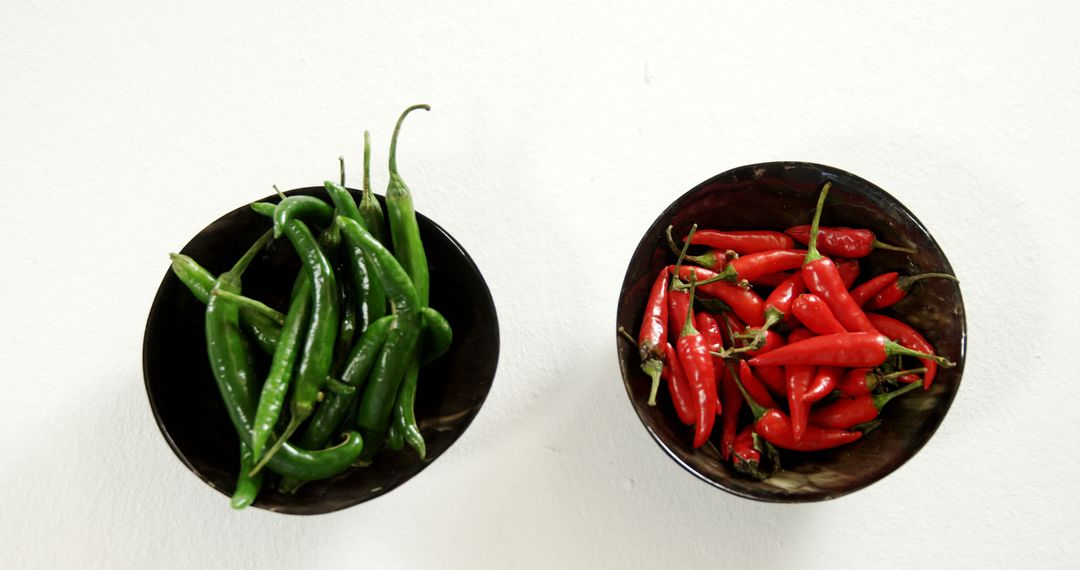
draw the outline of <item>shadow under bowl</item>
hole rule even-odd
[[[641,371],[637,348],[617,337],[618,353],[625,388],[636,413],[657,444],[679,465],[709,484],[742,497],[769,502],[809,502],[839,497],[870,485],[897,469],[926,444],[942,421],[958,390],[964,365],[966,337],[965,312],[958,283],[934,278],[918,283],[905,300],[881,312],[899,318],[915,328],[942,354],[958,364],[954,369],[940,369],[930,391],[916,391],[891,402],[881,413],[882,424],[856,443],[833,450],[809,453],[782,451],[783,469],[763,482],[739,474],[721,458],[713,446],[691,449],[692,429],[680,423],[664,385],[655,406],[646,405],[651,380]],[[622,285],[616,323],[637,336],[650,288],[659,271],[675,259],[664,239],[665,228],[673,224],[675,236],[684,236],[695,222],[701,229],[740,230],[764,229],[782,231],[790,226],[811,222],[821,184],[833,181],[822,219],[823,226],[845,226],[871,229],[882,242],[915,247],[919,252],[913,255],[877,250],[861,261],[863,278],[890,271],[908,274],[927,272],[953,273],[947,258],[926,228],[898,200],[866,180],[836,168],[811,163],[773,162],[735,168],[705,181],[674,201],[651,225],[633,253]]]
[[[421,369],[415,411],[427,445],[427,458],[422,462],[410,447],[398,452],[383,450],[369,468],[351,468],[336,477],[307,483],[294,496],[277,493],[269,477],[253,506],[287,514],[321,514],[343,509],[379,497],[411,479],[440,456],[460,437],[480,409],[493,383],[499,352],[499,329],[493,298],[477,266],[458,242],[434,222],[417,212],[421,237],[428,257],[432,285],[429,305],[441,312],[453,326],[454,338],[448,353]],[[204,330],[205,308],[168,269],[153,302],[145,331],[143,355],[145,385],[153,413],[164,438],[182,462],[211,487],[226,495],[232,495],[239,469],[239,445],[209,367]],[[271,227],[271,221],[244,205],[205,227],[181,250],[216,275],[228,269],[261,234]],[[253,261],[244,276],[244,293],[279,309],[285,308],[300,263],[287,239],[276,240]],[[321,187],[290,190],[286,195],[301,194],[328,198]],[[266,373],[268,357],[256,354],[260,374]],[[261,201],[278,202],[275,195]]]

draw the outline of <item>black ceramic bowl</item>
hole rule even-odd
[[[266,485],[253,506],[288,514],[318,514],[342,509],[385,494],[419,473],[446,450],[462,434],[481,407],[493,383],[499,351],[499,334],[496,312],[490,292],[480,272],[465,250],[443,229],[423,215],[416,214],[430,266],[431,284],[430,305],[440,311],[454,327],[454,340],[447,354],[421,370],[415,411],[427,445],[427,459],[421,462],[410,448],[397,452],[383,450],[371,467],[351,469],[331,479],[308,483],[294,496],[280,494]],[[180,460],[206,483],[223,494],[232,494],[238,471],[239,445],[208,365],[204,332],[204,307],[171,272],[167,271],[155,298],[146,327],[143,351],[145,385],[153,412],[161,432]],[[245,205],[223,216],[200,232],[181,250],[215,274],[228,269],[271,223]],[[284,307],[300,264],[287,239],[275,242],[251,264],[244,277],[244,293],[278,308]],[[286,193],[327,197],[322,188],[303,188]],[[276,203],[273,196],[262,200]]]
[[[783,452],[783,470],[768,480],[756,481],[737,474],[709,445],[697,450],[691,448],[692,430],[679,422],[664,386],[655,407],[646,405],[650,381],[640,369],[637,349],[621,339],[616,339],[624,384],[632,405],[651,436],[672,459],[702,480],[738,496],[771,502],[804,502],[835,498],[862,488],[886,476],[912,457],[930,438],[943,419],[959,387],[965,352],[965,315],[959,286],[947,280],[925,280],[916,285],[908,298],[883,312],[897,316],[919,330],[938,351],[958,364],[954,369],[940,369],[932,388],[895,399],[882,411],[883,424],[857,443],[834,450],[811,453]],[[784,230],[792,225],[810,223],[821,184],[830,179],[833,183],[822,219],[822,225],[869,228],[884,242],[914,246],[919,250],[915,256],[879,250],[863,260],[863,277],[893,270],[905,274],[933,271],[953,273],[947,259],[927,229],[899,201],[870,182],[836,168],[809,163],[773,162],[735,168],[702,183],[673,202],[644,234],[631,259],[624,280],[618,306],[617,325],[636,332],[640,326],[649,289],[658,272],[674,258],[664,240],[664,229],[672,223],[676,235],[685,235],[694,222],[702,228]]]

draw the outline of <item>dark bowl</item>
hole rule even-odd
[[[285,514],[320,514],[343,509],[387,493],[413,477],[444,453],[464,432],[483,404],[494,379],[499,351],[498,321],[491,294],[478,268],[460,244],[436,223],[418,213],[417,218],[430,266],[431,284],[430,305],[440,311],[454,327],[454,340],[447,354],[421,370],[415,410],[427,447],[427,459],[421,462],[410,447],[398,452],[383,450],[371,467],[350,469],[336,477],[306,484],[294,495],[282,495],[266,484],[253,506]],[[207,360],[204,330],[204,307],[168,269],[151,308],[145,333],[143,352],[145,385],[153,412],[163,436],[180,460],[211,487],[228,496],[233,491],[238,471],[239,449],[237,439],[218,392]],[[245,204],[202,229],[182,250],[216,275],[229,268],[271,224]],[[284,306],[300,263],[287,240],[276,241],[252,263],[244,277],[244,293],[280,309]],[[323,188],[304,188],[285,193],[327,197]],[[262,201],[277,202],[273,195]]]
[[[882,411],[883,424],[856,444],[829,451],[810,453],[783,452],[783,470],[765,482],[743,477],[722,461],[712,446],[691,449],[692,430],[679,422],[664,387],[655,407],[646,405],[650,381],[641,370],[636,348],[617,338],[618,352],[626,392],[645,428],[662,449],[682,467],[709,484],[742,497],[771,502],[805,502],[835,498],[863,488],[896,470],[928,441],[942,421],[960,385],[965,350],[965,313],[958,284],[944,280],[925,280],[916,285],[908,298],[883,312],[897,316],[917,328],[938,351],[958,364],[954,369],[941,369],[930,391],[918,390],[894,401]],[[663,239],[665,227],[673,224],[676,235],[685,235],[694,222],[702,228],[781,230],[811,221],[820,186],[830,179],[833,184],[822,219],[822,225],[871,228],[882,242],[915,246],[919,253],[910,255],[878,250],[863,261],[863,277],[894,270],[904,274],[932,271],[952,273],[950,264],[928,230],[895,198],[866,180],[832,167],[809,163],[773,162],[735,168],[703,182],[673,202],[646,231],[629,262],[618,305],[617,325],[637,333],[650,287],[658,272],[674,258]]]

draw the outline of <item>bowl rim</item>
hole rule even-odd
[[[491,311],[490,333],[493,351],[492,373],[487,389],[475,403],[472,412],[463,416],[461,428],[442,453],[433,459],[421,461],[417,470],[409,476],[374,495],[366,495],[356,502],[338,505],[331,509],[315,512],[300,512],[271,508],[257,500],[249,506],[278,514],[297,516],[314,516],[331,514],[383,497],[413,479],[451,449],[465,433],[479,414],[487,400],[495,383],[501,351],[501,339],[497,307],[487,281],[471,256],[458,240],[435,221],[416,210],[415,214],[421,224],[429,224],[431,230],[443,236],[453,248],[459,251],[466,267],[470,267],[479,278],[480,289],[486,302],[481,304],[490,305]],[[150,352],[149,341],[151,326],[162,307],[165,283],[176,278],[168,267],[154,295],[143,331],[142,361],[143,385],[158,430],[174,454],[188,470],[194,474],[208,487],[227,497],[231,495],[224,489],[220,489],[191,462],[180,448],[166,426],[154,398],[150,378]],[[186,249],[191,242],[208,228],[228,217],[242,211],[256,201],[276,202],[280,196],[274,194],[241,205],[223,214],[195,233],[179,251]],[[283,191],[284,196],[325,193],[324,186],[308,186]],[[346,187],[348,191],[355,196],[361,195],[361,190]],[[376,199],[385,204],[385,196],[376,193]]]
[[[850,495],[866,488],[898,470],[915,456],[932,438],[943,422],[960,389],[967,352],[967,333],[966,312],[960,287],[957,283],[957,299],[961,309],[959,351],[956,362],[956,378],[954,388],[945,394],[937,405],[943,409],[938,421],[927,424],[926,436],[910,453],[889,470],[866,477],[853,487],[837,493],[824,492],[769,496],[763,496],[724,485],[700,472],[677,455],[653,429],[635,402],[628,369],[619,347],[626,341],[619,334],[615,333],[616,353],[628,403],[651,438],[675,463],[701,481],[735,496],[766,503],[809,503],[831,500]],[[646,231],[664,219],[671,219],[680,209],[680,203],[706,187],[746,172],[756,179],[755,173],[778,169],[782,171],[797,168],[813,169],[819,172],[823,181],[849,180],[870,187],[895,204],[897,210],[916,225],[940,254],[947,270],[954,272],[945,252],[929,230],[901,201],[879,186],[859,176],[842,169],[818,163],[799,161],[769,161],[730,168],[695,185],[670,202],[650,224],[632,252],[625,271],[618,300],[615,326],[619,327],[619,310],[627,293],[627,280],[636,259],[655,238]]]

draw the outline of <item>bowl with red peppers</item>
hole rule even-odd
[[[619,361],[627,396],[647,432],[674,461],[704,482],[739,496],[769,502],[804,502],[831,499],[862,489],[896,470],[924,447],[944,418],[959,387],[964,364],[966,327],[959,281],[930,231],[897,199],[871,182],[837,168],[803,162],[773,162],[737,167],[701,183],[671,203],[646,230],[631,257],[620,294],[616,325]]]

